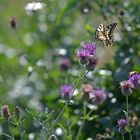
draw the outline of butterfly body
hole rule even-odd
[[[111,46],[114,40],[114,38],[113,33],[117,25],[117,23],[113,23],[108,25],[109,26],[105,26],[103,22],[101,22],[96,30],[95,35],[95,39],[102,41],[105,46]]]

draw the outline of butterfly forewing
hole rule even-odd
[[[104,40],[106,40],[105,29],[104,24],[105,23],[101,22],[96,30],[95,37],[95,38],[103,41]]]

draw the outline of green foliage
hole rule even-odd
[[[28,1],[1,0],[0,11],[0,74],[0,103],[1,107],[6,104],[10,109],[12,117],[8,123],[1,116],[0,121],[0,128],[2,132],[0,130],[0,139],[5,140],[10,139],[17,140],[21,139],[26,140],[36,140],[40,139],[44,140],[48,139],[77,140],[84,140],[88,138],[95,138],[97,134],[103,135],[106,139],[121,140],[121,134],[118,133],[117,128],[117,120],[122,117],[125,117],[127,112],[124,114],[122,110],[126,110],[125,98],[121,93],[119,86],[119,82],[128,79],[128,72],[135,70],[140,72],[140,44],[139,40],[140,24],[140,4],[139,0],[132,1],[128,0],[123,2],[119,0],[107,0],[103,1],[95,0],[84,1],[70,0],[41,0],[46,5],[40,10],[35,10],[28,13],[24,8]],[[90,42],[93,35],[97,27],[101,21],[105,21],[109,24],[116,21],[118,24],[114,34],[115,38],[114,44],[109,48],[103,48],[101,43],[97,43],[97,56],[99,57],[99,61],[96,70],[90,73],[78,83],[77,87],[79,94],[75,97],[73,102],[66,105],[61,101],[60,90],[60,86],[64,84],[72,85],[73,86],[79,78],[84,68],[79,63],[75,53],[76,50],[80,48],[81,41]],[[102,104],[95,107],[90,103],[84,106],[83,99],[81,99],[81,93],[80,88],[83,83],[90,83],[96,87],[104,88],[108,93],[108,99]],[[134,91],[129,99],[129,110],[135,112],[136,116],[140,117],[139,90],[134,90]],[[127,132],[133,132],[133,138],[137,140],[140,138],[139,127],[139,121],[133,128],[129,127],[126,127]],[[62,70],[60,62],[64,57],[68,59],[70,63],[69,70]],[[21,117],[19,120],[14,114],[14,108],[18,105],[21,109]],[[11,28],[9,23],[13,16],[15,17],[17,24],[16,28]],[[56,134],[57,128],[61,128],[63,134],[61,135]],[[7,125],[10,121],[10,131]],[[130,137],[126,135],[126,140]],[[76,134],[80,132],[78,137]]]

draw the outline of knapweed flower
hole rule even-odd
[[[66,71],[70,68],[70,60],[67,58],[64,58],[60,59],[59,63],[61,70]]]
[[[93,90],[94,91],[90,94],[90,98],[94,104],[98,105],[103,103],[107,98],[107,92],[105,90],[101,89],[97,89]]]
[[[72,93],[71,93],[73,88],[71,87],[73,86],[63,85],[62,85],[60,89],[61,93],[63,99],[70,100],[72,95]]]
[[[87,60],[90,55],[90,52],[88,50],[82,49],[80,50],[78,50],[76,54],[77,54],[77,56],[79,59],[80,63],[84,65],[85,64],[87,63]]]
[[[85,84],[81,86],[81,94],[83,98],[84,99],[88,100],[90,97],[90,93],[94,92],[93,91],[93,86],[90,84]]]
[[[128,124],[128,120],[126,119],[121,118],[121,120],[120,118],[117,122],[118,126],[117,124],[119,132],[124,133],[125,133],[125,128]]]
[[[19,119],[20,117],[21,109],[17,106],[15,108],[15,114]]]
[[[4,105],[1,110],[2,116],[3,117],[6,119],[8,119],[10,117],[10,113],[9,106],[5,105]]]
[[[128,96],[132,94],[132,88],[134,88],[134,84],[129,80],[124,81],[120,82],[120,87],[123,95]]]
[[[76,52],[77,57],[78,57],[81,64],[85,66],[86,69],[90,71],[94,70],[95,67],[97,63],[97,60],[95,55],[96,49],[96,45],[90,43],[86,43],[82,42],[81,44],[82,48]]]
[[[87,43],[82,42],[81,45],[83,49],[88,50],[88,52],[91,54],[89,55],[94,55],[96,51],[96,45],[95,44]]]
[[[11,28],[15,29],[17,25],[17,22],[15,17],[13,17],[11,18],[9,23]]]
[[[93,71],[95,69],[97,62],[97,58],[95,56],[91,55],[87,58],[87,64],[86,62],[85,68],[89,71]]]
[[[135,88],[140,88],[140,74],[138,72],[134,71],[132,72],[130,72],[129,75],[129,79],[133,84]]]

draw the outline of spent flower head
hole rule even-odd
[[[73,86],[63,85],[62,85],[60,89],[62,98],[67,100],[71,99],[72,94],[71,93],[73,88],[71,87]]]
[[[83,84],[81,87],[81,94],[84,99],[88,100],[90,97],[90,93],[94,92],[93,91],[93,86],[90,84]]]
[[[123,95],[128,96],[132,94],[132,89],[134,88],[134,84],[130,81],[132,80],[128,80],[120,82],[120,87]]]

